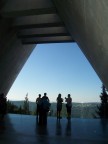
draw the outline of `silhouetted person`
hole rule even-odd
[[[39,94],[37,99],[36,100],[37,107],[36,112],[37,118],[38,118],[41,105],[41,94]]]
[[[72,99],[69,93],[67,98],[65,97],[66,106],[67,112],[67,118],[70,119],[71,117],[71,113],[72,103]]]
[[[5,95],[3,94],[5,93],[1,93],[0,96],[0,114],[2,119],[3,119],[7,111],[7,99]]]
[[[39,117],[39,124],[42,125],[47,125],[47,115],[49,111],[50,105],[51,105],[49,101],[49,98],[47,97],[47,93],[44,93],[44,95],[41,99],[41,105]]]
[[[61,98],[61,94],[58,94],[58,96],[56,100],[57,102],[57,119],[61,119],[62,118],[61,115],[62,106],[63,98]]]

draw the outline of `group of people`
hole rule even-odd
[[[3,94],[5,93],[1,93],[0,96],[0,120],[3,120],[5,115],[7,111],[7,99],[5,95]]]
[[[70,119],[71,117],[71,113],[72,103],[72,99],[70,94],[68,94],[67,98],[65,97],[66,106],[67,112],[67,119]],[[61,94],[58,94],[57,101],[57,119],[61,119],[62,118],[61,115],[62,108],[63,98],[62,99]]]
[[[37,108],[36,114],[37,112],[37,122],[39,119],[39,125],[46,125],[47,123],[47,113],[49,112],[50,106],[51,105],[48,96],[47,98],[47,93],[44,93],[44,95],[42,98],[40,93],[39,96],[36,100]]]
[[[48,96],[47,98],[47,93],[44,93],[44,96],[41,97],[41,94],[38,95],[38,98],[36,98],[37,109],[36,110],[37,119],[40,125],[46,125],[47,123],[47,115],[50,109],[51,104],[50,103]],[[69,93],[67,97],[65,97],[65,98],[67,113],[67,119],[70,119],[71,117],[72,100],[71,96]],[[61,120],[60,119],[62,118],[61,115],[62,108],[63,98],[62,99],[61,94],[58,94],[58,96],[56,100],[57,102],[57,119]]]

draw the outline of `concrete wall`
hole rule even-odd
[[[54,3],[56,7],[58,12],[65,24],[67,29],[75,40],[90,63],[98,75],[101,80],[107,88],[108,90],[108,0],[61,0],[63,1],[56,0],[52,0]]]
[[[108,27],[108,0],[55,0],[51,0],[54,4],[56,7],[57,11],[59,14],[66,27],[68,32],[70,33],[72,37],[77,43],[96,72],[101,80],[108,89],[108,75],[107,77],[108,69]],[[16,29],[11,27],[11,26],[13,22],[13,18],[6,18],[1,15],[0,18],[0,92],[5,92],[3,93],[7,94],[14,81],[31,53],[36,45],[22,45],[21,41],[17,38],[16,33]],[[2,9],[2,6],[8,1],[6,0],[1,0],[0,3],[0,9]]]
[[[21,41],[16,37],[16,31],[10,27],[12,22],[12,20],[10,19],[4,19],[0,18],[0,92],[5,92],[3,93],[7,94],[13,83],[23,66],[31,53],[36,45],[22,45]]]

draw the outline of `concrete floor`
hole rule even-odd
[[[65,143],[72,144],[108,144],[108,122],[105,120],[103,121],[99,119],[80,119],[72,118],[69,122],[66,118],[62,118],[60,122],[57,121],[55,117],[48,117],[48,123],[46,127],[41,127],[37,125],[36,118],[35,116],[21,115],[10,114],[5,117],[5,121],[3,122],[2,120],[0,123],[0,144],[46,144],[67,144]]]

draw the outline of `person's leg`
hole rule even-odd
[[[69,118],[69,107],[67,105],[67,118]]]
[[[60,119],[60,110],[58,108],[57,113],[57,119]]]
[[[44,110],[43,115],[43,125],[47,125],[47,114],[46,110]]]
[[[59,112],[57,108],[57,120],[59,116]]]
[[[36,114],[38,118],[39,113],[39,109],[37,104]]]
[[[59,119],[59,104],[57,107],[57,119]]]
[[[62,118],[61,114],[62,108],[62,103],[60,106],[59,112],[60,111],[59,119],[60,118],[61,119]]]
[[[61,114],[61,110],[60,113],[60,120],[62,118]]]
[[[60,118],[60,109],[59,111],[59,120]]]
[[[39,125],[42,125],[43,123],[43,109],[41,107],[39,110]]]
[[[71,118],[71,107],[69,107],[69,118]]]
[[[71,107],[68,107],[67,105],[67,118],[70,119],[71,117]]]

